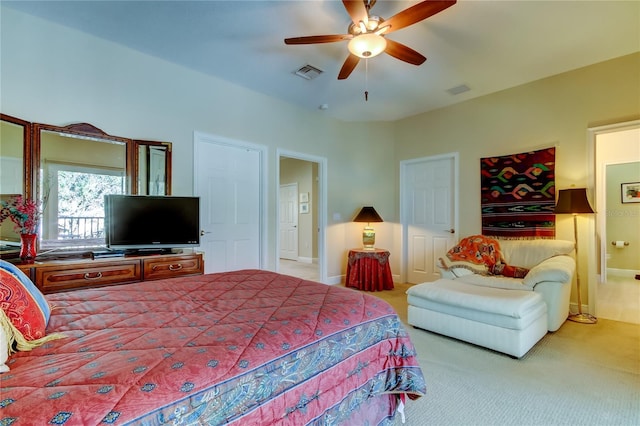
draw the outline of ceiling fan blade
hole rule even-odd
[[[383,34],[387,34],[414,24],[438,13],[455,4],[457,0],[426,0],[406,9],[386,20],[383,25],[389,27]]]
[[[348,78],[351,73],[360,61],[360,57],[350,54],[345,61],[342,67],[338,76],[338,80],[342,80]]]
[[[368,21],[368,14],[367,9],[363,0],[343,0],[343,3],[347,12],[353,21],[354,25],[359,25],[360,21],[362,21],[366,24]]]
[[[420,65],[426,61],[426,57],[414,50],[405,45],[386,38],[387,44],[385,52],[391,56],[402,61],[415,65]]]
[[[290,45],[311,44],[328,43],[341,41],[346,40],[353,38],[353,36],[349,34],[342,35],[328,35],[308,36],[288,38],[284,40],[285,44]]]

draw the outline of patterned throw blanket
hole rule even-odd
[[[483,275],[500,275],[517,278],[524,278],[528,272],[528,269],[520,267],[507,265],[504,260],[501,253],[499,242],[495,239],[480,235],[476,235],[464,238],[455,246],[447,252],[446,258],[440,258],[441,265],[444,269],[459,268],[464,268]]]

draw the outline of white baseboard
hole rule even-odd
[[[578,304],[574,302],[571,302],[569,308],[570,315],[571,314],[576,314],[579,312],[578,308]],[[582,313],[590,313],[589,310],[589,306],[583,304],[582,309]]]
[[[640,274],[640,271],[636,270],[625,269],[607,268],[607,275],[622,277],[634,278],[636,274]]]
[[[299,257],[298,256],[297,261],[301,263],[316,264],[318,263],[318,259],[317,258],[303,257]]]
[[[327,277],[326,282],[326,284],[335,285],[340,284],[344,281],[345,277],[344,275],[339,275],[337,276]]]

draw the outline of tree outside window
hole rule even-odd
[[[48,170],[50,193],[45,214],[46,219],[43,224],[43,230],[42,247],[56,247],[56,241],[64,241],[67,246],[70,240],[74,240],[74,245],[85,246],[96,246],[104,244],[104,196],[108,194],[121,194],[125,192],[125,178],[122,171],[74,165],[56,164],[50,164]]]

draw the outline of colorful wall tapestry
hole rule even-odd
[[[482,235],[518,238],[553,238],[555,234],[555,216],[553,212],[555,204],[555,147],[535,151],[499,157],[481,158],[481,187]]]

